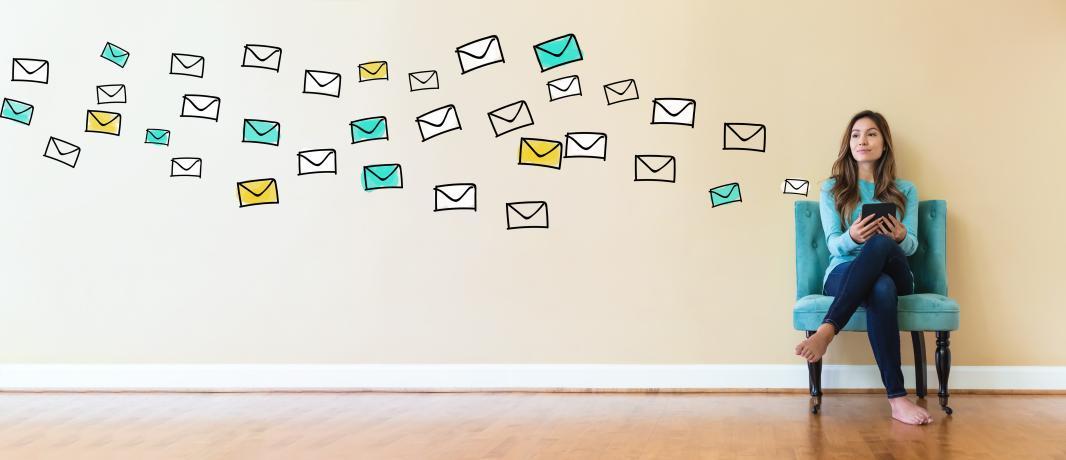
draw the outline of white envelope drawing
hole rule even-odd
[[[530,126],[534,124],[528,105],[525,101],[519,101],[494,110],[488,113],[488,118],[497,137],[524,127]]]
[[[45,60],[26,58],[13,58],[12,65],[12,82],[33,82],[47,84],[49,77],[49,62]]]
[[[522,202],[512,202],[506,203],[507,230],[529,228],[548,228],[549,224],[547,203],[543,201],[524,201]]]
[[[694,127],[694,120],[696,107],[696,103],[693,99],[671,98],[655,98],[653,101],[653,114],[651,124],[670,124],[683,125]]]
[[[745,123],[725,123],[723,130],[723,150],[743,150],[765,152],[766,144],[766,126],[761,124]]]
[[[337,174],[336,149],[317,149],[315,150],[302,151],[297,154],[298,160],[298,175],[325,173]]]
[[[341,74],[332,72],[311,70],[305,70],[304,86],[303,93],[324,95],[336,97],[340,97],[341,87]]]
[[[200,178],[202,171],[202,158],[185,157],[171,158],[171,177],[195,177]]]
[[[674,156],[656,155],[635,155],[635,181],[643,181],[676,182],[676,160]]]
[[[476,211],[476,185],[472,183],[456,183],[439,185],[434,187],[434,211],[455,210],[472,210]]]
[[[455,49],[458,56],[462,75],[476,69],[497,63],[505,62],[499,40],[496,35],[491,35],[460,46]]]
[[[44,156],[60,162],[74,169],[80,155],[80,147],[54,137],[50,137],[46,146],[46,150]]]
[[[124,84],[114,84],[112,85],[103,85],[97,86],[97,96],[98,104],[126,103],[127,99],[126,88]]]
[[[409,81],[411,92],[423,90],[439,89],[439,81],[438,72],[433,70],[409,73]]]
[[[604,89],[608,105],[626,101],[639,99],[639,93],[634,79],[628,79],[604,85]]]
[[[785,194],[793,194],[807,196],[809,191],[809,181],[804,179],[786,179],[782,184],[782,192]]]
[[[555,101],[563,98],[582,95],[579,76],[573,75],[550,81],[547,83],[550,101]]]
[[[416,118],[416,122],[420,131],[423,142],[440,135],[455,130],[462,130],[461,125],[454,105],[447,105],[421,115]]]
[[[183,103],[181,117],[200,118],[218,121],[220,105],[220,98],[213,96],[203,95],[187,94],[183,96]]]
[[[175,75],[179,75],[190,76],[200,78],[204,78],[205,58],[201,56],[177,53],[172,53],[170,74]]]
[[[565,158],[597,158],[606,160],[606,151],[607,135],[604,133],[588,132],[570,132],[565,135]]]
[[[246,67],[259,68],[277,71],[280,70],[281,48],[273,46],[263,45],[247,44],[244,48],[244,55],[242,67]]]

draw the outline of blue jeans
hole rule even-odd
[[[896,242],[888,236],[878,234],[866,241],[855,259],[841,264],[834,268],[825,282],[823,294],[835,297],[823,321],[834,326],[836,335],[844,327],[862,303],[866,308],[868,337],[889,399],[906,395],[901,365],[900,340],[897,315],[898,295],[911,295],[913,279],[906,256]]]

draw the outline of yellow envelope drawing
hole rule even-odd
[[[244,207],[265,204],[275,204],[279,203],[276,180],[271,178],[239,182],[237,185],[240,207]]]
[[[388,80],[388,66],[386,61],[375,61],[361,64],[358,66],[360,82],[375,80]]]
[[[518,165],[529,165],[547,167],[557,169],[561,169],[561,163],[563,147],[561,142],[551,140],[528,138],[524,138],[520,139],[519,160]]]
[[[86,132],[91,132],[115,135],[120,135],[121,123],[121,114],[110,112],[87,110],[86,127]]]

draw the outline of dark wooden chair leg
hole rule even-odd
[[[948,405],[949,394],[948,387],[948,381],[951,363],[950,342],[950,331],[936,331],[936,341],[935,362],[939,383],[939,389],[938,393],[940,406],[949,416],[954,412]]]
[[[911,331],[914,354],[914,358],[916,379],[916,393],[919,398],[925,398],[927,394],[927,381],[926,352],[924,336],[924,331]]]
[[[810,410],[814,415],[819,413],[822,400],[821,375],[822,367],[822,358],[813,363],[808,362],[809,382],[810,396],[811,394],[810,405]],[[806,331],[806,337],[811,337],[816,331]]]

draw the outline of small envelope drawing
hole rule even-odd
[[[172,53],[170,74],[175,75],[179,75],[190,76],[199,78],[203,78],[205,67],[205,58],[202,56],[178,53]]]
[[[590,132],[568,132],[565,137],[566,144],[565,153],[565,158],[596,158],[606,160],[606,153],[607,135],[604,133]]]
[[[49,70],[50,68],[48,60],[43,60],[28,58],[13,58],[12,63],[12,82],[31,82],[47,84],[49,79]]]
[[[737,202],[741,202],[741,195],[739,183],[732,183],[726,184],[710,189],[710,195],[713,208],[722,205]]]
[[[522,201],[518,202],[509,202],[505,204],[507,225],[507,230],[531,228],[549,228],[548,209],[547,203],[543,201]]]
[[[237,183],[237,188],[240,206],[245,207],[266,204],[275,204],[279,203],[278,190],[276,180],[272,178],[245,181]]]
[[[0,112],[0,118],[8,119],[20,123],[27,125],[31,124],[34,108],[32,105],[12,99],[4,98]]]
[[[723,150],[741,150],[765,152],[766,144],[766,126],[761,124],[745,123],[725,123],[723,130]]]
[[[326,173],[337,174],[336,157],[336,149],[316,149],[312,150],[302,151],[297,154],[298,162],[298,175]]]
[[[365,191],[370,191],[379,189],[396,188],[403,188],[402,179],[402,172],[400,164],[381,164],[377,165],[368,165],[363,168],[362,182]]]
[[[46,146],[44,156],[60,162],[74,169],[80,155],[80,147],[62,140],[54,137],[50,137]]]
[[[357,120],[350,122],[352,138],[352,144],[375,140],[389,140],[386,116],[376,116]]]
[[[124,68],[128,61],[129,57],[129,52],[120,47],[109,42],[107,42],[101,54],[101,57],[119,66]]]
[[[633,78],[603,85],[608,106],[614,104],[627,101],[639,99],[639,95],[635,81]]]
[[[473,70],[493,64],[505,62],[499,39],[496,35],[490,35],[459,46],[456,50],[460,65],[461,74],[467,73]]]
[[[121,114],[111,112],[87,110],[86,128],[86,132],[91,132],[115,135],[120,135],[121,123]]]
[[[186,157],[171,158],[171,177],[193,177],[200,178],[202,171],[202,158]]]
[[[488,117],[491,125],[497,137],[524,127],[530,126],[534,124],[527,102],[523,100],[496,109],[488,113]]]
[[[560,142],[552,140],[529,138],[521,138],[520,142],[519,157],[518,165],[528,165],[546,167],[557,169],[561,169],[561,163],[563,146]]]
[[[97,86],[97,99],[99,105],[117,103],[127,103],[127,97],[126,86],[123,84],[113,84],[111,85],[103,85]]]
[[[538,44],[534,46],[535,55],[542,71],[543,72],[562,65],[582,60],[583,56],[575,35],[571,34],[567,34]]]
[[[249,143],[255,143],[278,146],[280,142],[280,123],[275,121],[251,119],[244,119],[242,142]]]
[[[449,104],[416,117],[416,123],[418,126],[423,142],[448,132],[462,129],[455,106]]]
[[[476,211],[476,185],[472,183],[455,183],[438,185],[434,187],[434,211],[457,210],[472,210]]]
[[[386,61],[374,61],[361,64],[358,65],[359,73],[359,81],[362,82],[376,80],[388,80],[388,66]]]
[[[653,101],[653,111],[651,124],[669,124],[682,125],[694,127],[694,121],[696,106],[695,100],[678,98],[655,98]]]
[[[190,94],[183,95],[183,103],[180,117],[200,118],[218,121],[220,105],[220,98],[213,96]]]
[[[552,80],[547,83],[550,101],[554,101],[568,97],[582,95],[580,81],[578,75],[574,75]]]
[[[645,181],[668,182],[672,183],[676,181],[676,159],[674,156],[662,155],[635,155],[635,181]]]
[[[145,143],[165,146],[169,145],[171,131],[164,129],[147,129]]]
[[[242,67],[260,68],[279,72],[282,49],[276,46],[249,44],[244,45],[244,55],[242,63]]]
[[[439,89],[439,78],[437,70],[429,70],[427,71],[413,72],[409,74],[409,80],[410,88],[411,92],[424,90]]]
[[[308,94],[316,94],[336,97],[340,98],[341,86],[341,74],[332,72],[312,70],[305,70],[303,93]]]
[[[782,192],[785,194],[791,194],[807,196],[809,191],[809,181],[804,179],[786,179],[782,184]]]

